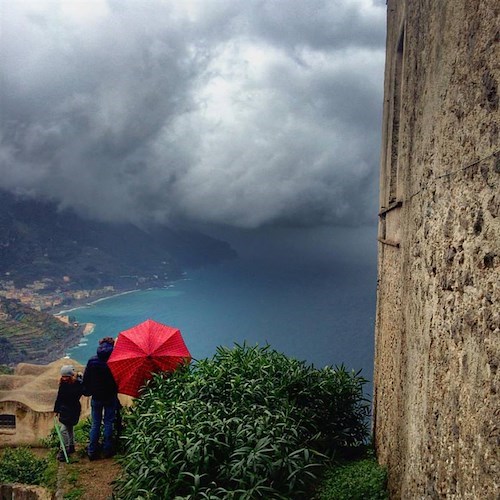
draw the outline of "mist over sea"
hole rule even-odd
[[[175,283],[169,288],[135,292],[109,298],[71,312],[80,322],[90,322],[96,325],[94,332],[84,338],[80,345],[70,350],[67,355],[84,364],[95,353],[98,339],[104,336],[113,336],[149,318],[179,328],[193,357],[198,359],[212,356],[219,345],[232,346],[235,342],[264,345],[268,343],[275,349],[319,367],[344,363],[349,369],[362,370],[362,374],[371,381],[373,360],[376,274],[375,263],[345,263],[334,266],[330,264],[290,261],[265,261],[248,258],[241,258],[203,269],[188,272],[185,279]]]

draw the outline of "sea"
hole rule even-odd
[[[95,323],[95,329],[76,346],[68,351],[67,355],[83,364],[95,353],[98,340],[105,336],[116,337],[120,332],[149,319],[179,328],[193,358],[200,359],[214,356],[217,346],[231,347],[236,344],[265,345],[319,368],[329,365],[342,365],[359,372],[369,381],[364,389],[369,396],[372,388],[376,291],[376,267],[374,262],[353,262],[333,264],[300,263],[286,260],[267,262],[251,258],[239,258],[203,268],[188,271],[183,278],[164,288],[136,291],[103,299],[68,312],[80,322]]]

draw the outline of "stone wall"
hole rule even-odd
[[[0,500],[52,500],[54,497],[47,489],[40,486],[31,486],[20,484],[0,484]]]
[[[54,414],[52,411],[38,412],[19,402],[13,401],[8,401],[4,402],[0,402],[0,414],[5,415],[11,415],[15,417],[15,427],[11,429],[5,428],[0,428],[0,446],[19,446],[23,445],[40,446],[41,439],[47,437],[54,426]]]
[[[500,160],[498,84],[500,80],[500,4],[495,0],[389,0],[380,201],[378,302],[377,311],[374,398],[374,434],[379,461],[388,466],[391,497],[396,498],[500,498],[500,453],[500,371]]]

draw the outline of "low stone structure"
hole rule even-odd
[[[0,484],[0,500],[52,500],[55,496],[45,488],[38,486],[32,486],[14,483],[12,484]]]
[[[54,417],[53,408],[57,394],[60,376],[60,367],[66,364],[73,364],[78,371],[82,371],[83,367],[74,360],[64,358],[46,365],[37,365],[25,363],[18,364],[13,375],[0,375],[0,446],[17,446],[22,445],[39,446],[41,439],[49,435],[54,425]],[[86,418],[90,413],[89,397],[82,397],[82,418]]]

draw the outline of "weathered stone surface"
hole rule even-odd
[[[31,486],[15,483],[11,484],[0,484],[0,500],[51,500],[55,497],[46,489],[39,486]]]
[[[0,425],[0,447],[25,445],[40,446],[40,439],[48,437],[54,425],[54,416],[53,409],[58,390],[61,366],[72,363],[78,371],[83,371],[83,366],[68,358],[63,358],[48,365],[36,365],[25,363],[21,363],[16,366],[14,374],[10,375],[0,375],[0,416],[12,419],[11,425]],[[80,401],[82,406],[81,419],[86,418],[90,413],[90,402],[88,397],[82,397]]]
[[[500,499],[500,396],[500,305],[500,173],[498,87],[500,80],[499,42],[500,4],[495,0],[388,0],[388,24],[383,142],[380,200],[381,210],[401,201],[400,206],[380,217],[379,241],[397,240],[399,248],[380,243],[374,402],[374,431],[378,457],[388,468],[392,498],[432,498]]]

